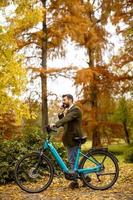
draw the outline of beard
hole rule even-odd
[[[69,104],[65,103],[63,103],[62,106],[64,108],[69,108]]]

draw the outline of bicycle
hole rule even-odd
[[[34,152],[26,155],[17,162],[15,169],[15,178],[16,182],[21,189],[29,193],[38,193],[43,191],[47,189],[51,184],[53,180],[55,171],[52,162],[46,154],[46,150],[50,151],[65,176],[65,178],[69,180],[73,180],[76,178],[80,179],[90,188],[96,190],[104,190],[108,189],[114,185],[118,178],[119,174],[119,167],[117,158],[110,152],[109,152],[107,148],[101,148],[97,149],[93,148],[86,153],[81,153],[81,145],[85,143],[87,139],[87,136],[73,138],[77,143],[79,147],[74,165],[74,171],[70,170],[66,165],[58,153],[56,149],[50,141],[51,136],[51,132],[58,132],[53,128],[47,125],[47,137],[43,144],[43,148],[38,152]],[[91,181],[87,182],[86,176],[89,175]]]

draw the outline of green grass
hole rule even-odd
[[[116,155],[117,158],[120,163],[126,162],[124,160],[124,155],[123,154],[121,155]]]
[[[122,143],[124,144],[120,143],[122,144],[114,144],[108,145],[108,150],[110,151],[118,158],[119,162],[124,162],[124,155],[125,151],[127,151],[133,144],[127,145],[129,144]],[[82,145],[82,151],[86,151],[90,149],[92,147],[92,143],[91,141],[87,141],[86,143]]]
[[[129,147],[130,146],[126,144],[122,144],[118,145],[120,144],[115,145],[117,144],[113,145],[114,144],[108,146],[109,151],[110,151],[116,155],[122,155]]]

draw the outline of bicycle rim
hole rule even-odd
[[[37,193],[42,191],[48,188],[50,185],[53,179],[54,173],[53,167],[50,161],[47,157],[43,155],[40,160],[40,154],[38,153],[33,153],[23,157],[17,164],[15,170],[15,177],[16,181],[20,188],[27,192],[32,193]]]
[[[89,152],[87,155],[87,157],[93,159],[98,162],[102,164],[102,168],[99,172],[95,172],[87,174],[88,175],[83,174],[81,174],[81,177],[84,183],[89,187],[96,190],[105,190],[113,186],[117,180],[118,178],[119,172],[119,168],[117,159],[110,153],[106,151],[94,150],[96,151]],[[97,165],[85,157],[81,160],[80,167],[81,168],[85,168],[94,167]],[[87,176],[88,176],[92,179],[91,180],[90,182],[87,182]]]

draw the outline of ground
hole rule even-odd
[[[127,164],[123,162],[120,162],[120,173],[119,178],[117,182],[112,188],[105,191],[96,191],[86,187],[81,187],[78,189],[73,190],[68,188],[69,181],[64,179],[65,178],[55,178],[53,182],[50,187],[46,190],[40,193],[36,194],[29,194],[23,191],[15,184],[9,184],[0,186],[0,200],[45,200],[43,199],[52,200],[93,200],[123,200],[133,200],[133,164]]]

